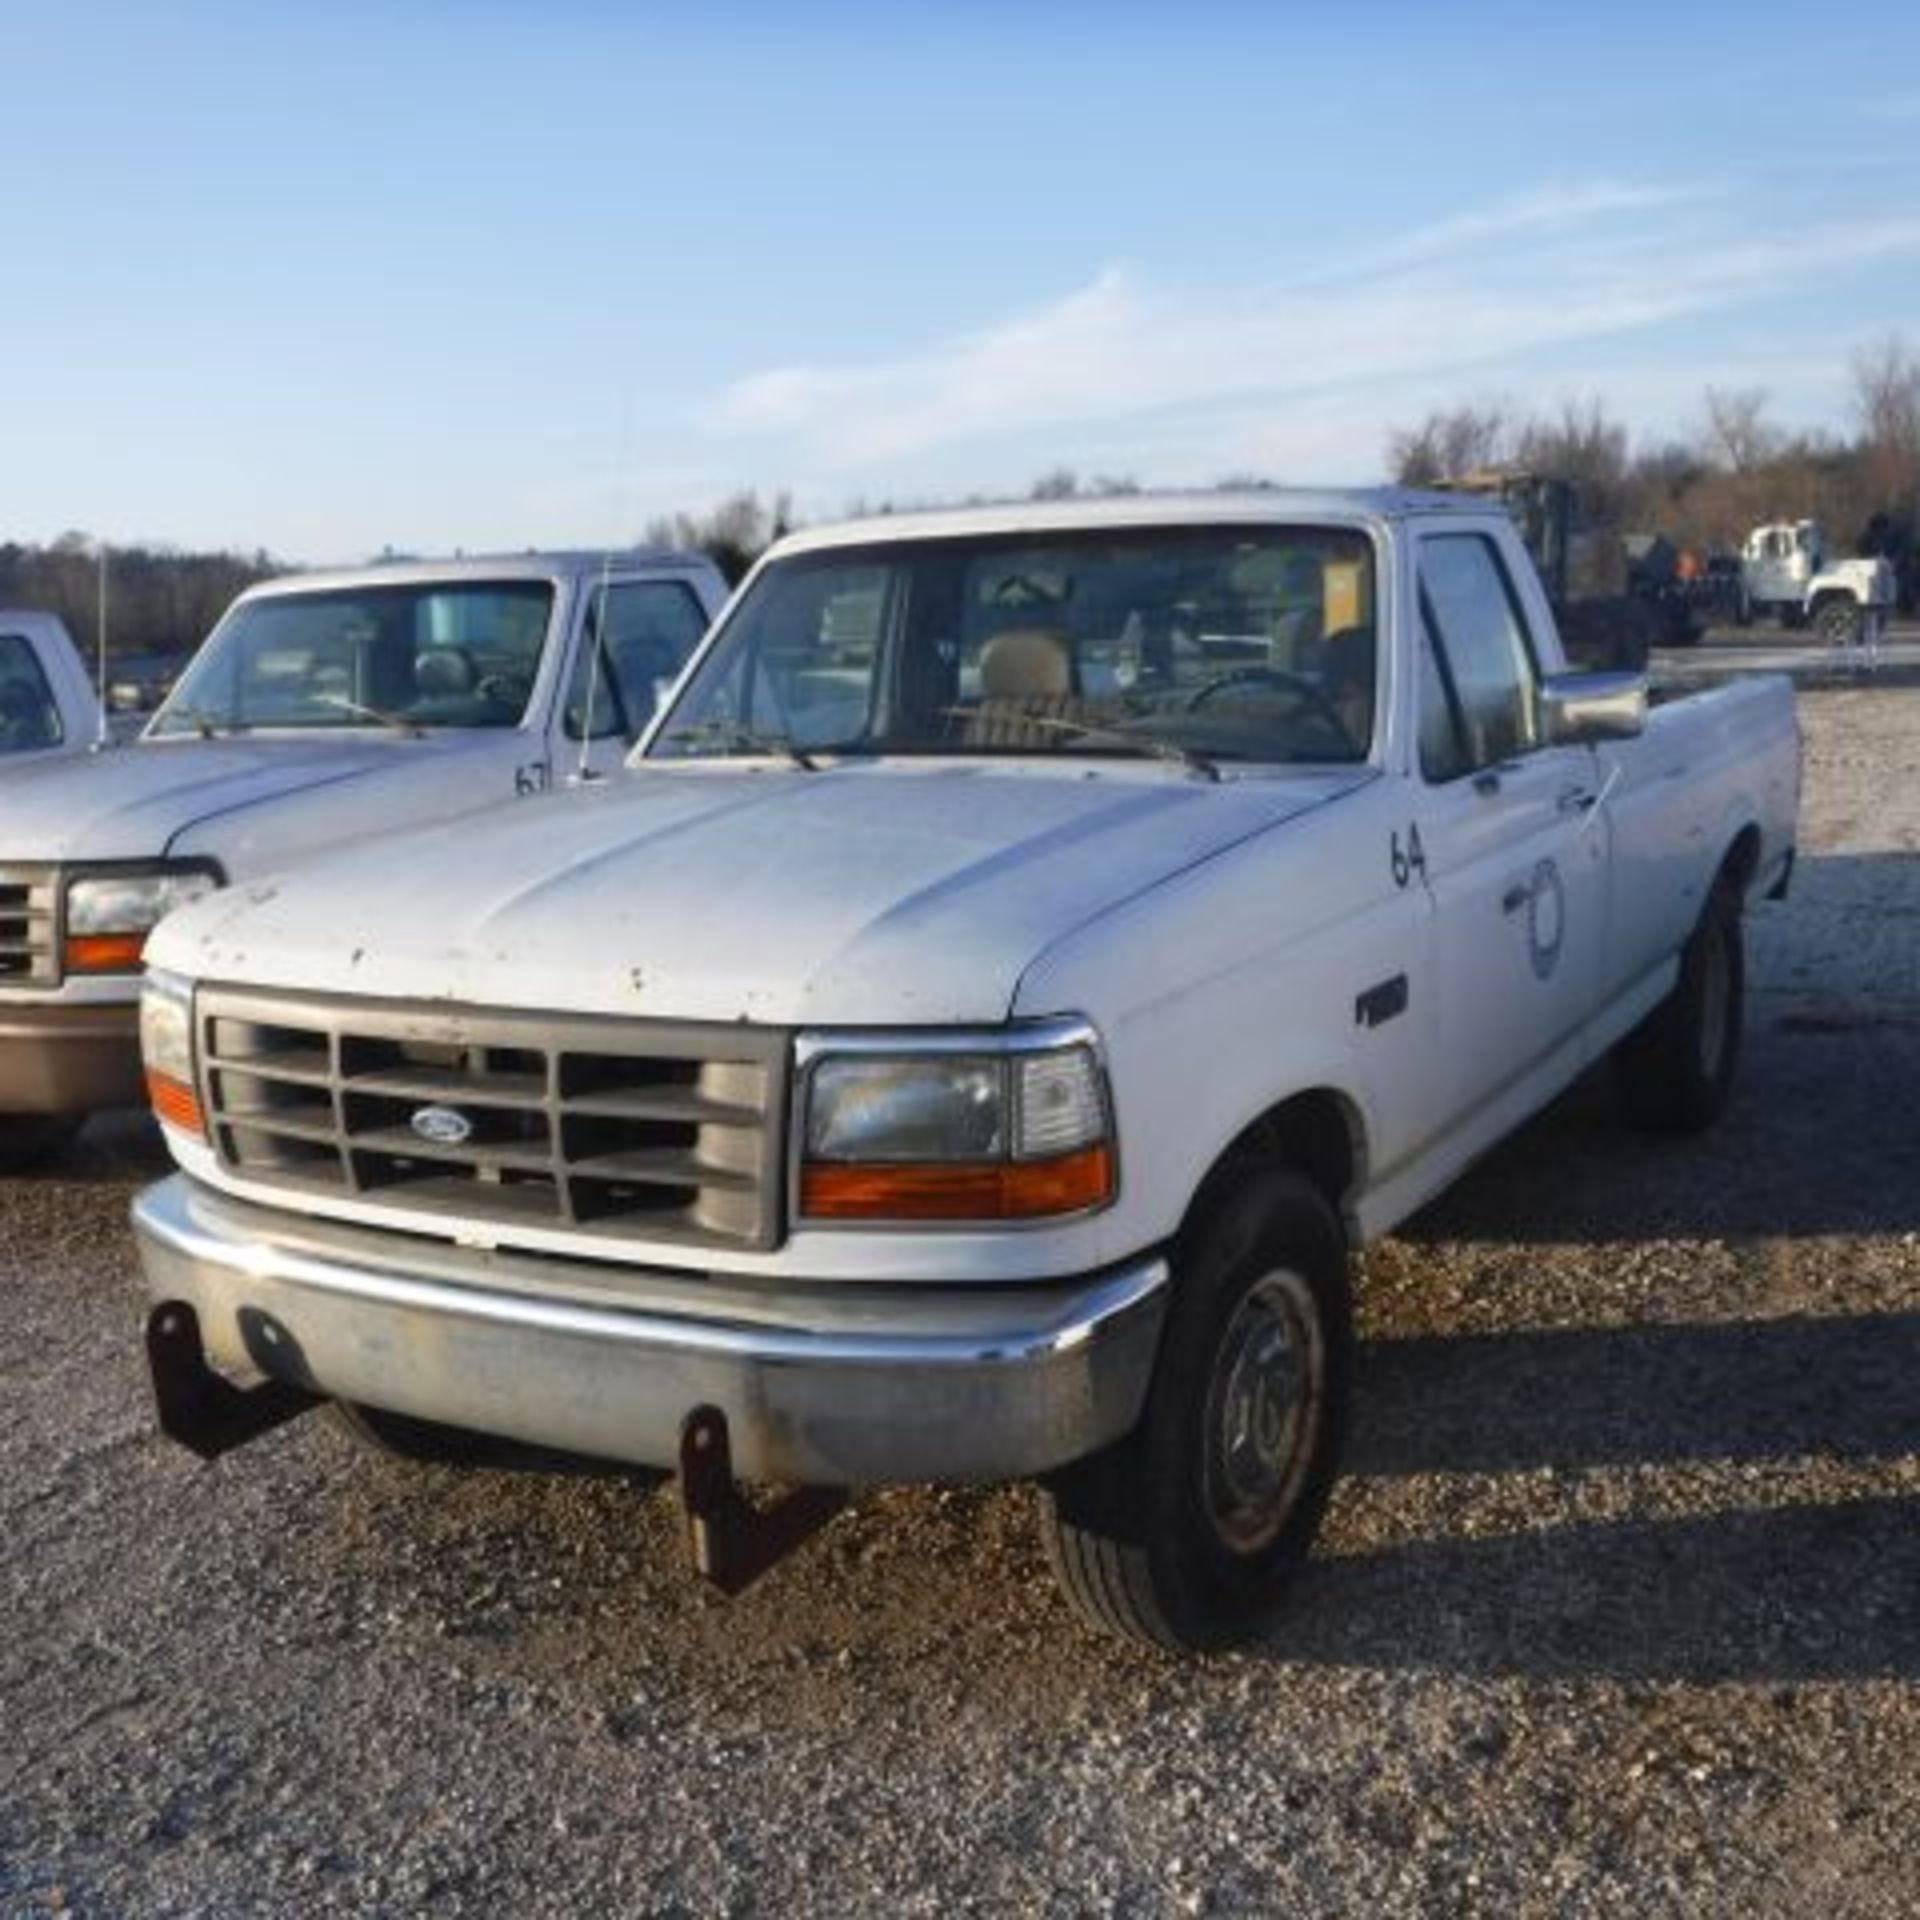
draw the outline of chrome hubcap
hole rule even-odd
[[[1311,1462],[1324,1392],[1325,1357],[1316,1305],[1304,1279],[1282,1269],[1259,1278],[1242,1297],[1224,1333],[1216,1361],[1206,1412],[1206,1496],[1213,1522],[1222,1540],[1239,1553],[1257,1552],[1277,1537],[1294,1505]]]

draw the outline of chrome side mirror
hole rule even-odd
[[[1636,737],[1643,731],[1648,700],[1648,684],[1645,675],[1627,672],[1569,672],[1549,676],[1540,686],[1539,703],[1542,737],[1547,744],[1583,744]]]

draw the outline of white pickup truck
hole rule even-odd
[[[228,883],[259,878],[332,843],[455,815],[617,765],[725,597],[720,574],[703,556],[659,551],[412,563],[290,578],[249,589],[220,621],[138,741],[110,753],[0,770],[0,1166],[28,1164],[59,1147],[90,1111],[142,1101],[136,1007],[144,937],[167,908]]]
[[[100,708],[88,673],[61,619],[47,612],[0,608],[0,775],[57,755],[85,750],[99,738]]]
[[[873,1481],[1038,1478],[1045,1539],[1071,1599],[1105,1628],[1169,1645],[1203,1644],[1259,1623],[1315,1530],[1335,1469],[1351,1370],[1348,1252],[1402,1219],[1594,1062],[1613,1054],[1634,1116],[1668,1130],[1705,1125],[1726,1099],[1741,1037],[1743,910],[1788,882],[1798,806],[1798,739],[1788,683],[1753,679],[1651,706],[1638,676],[1566,674],[1546,602],[1505,513],[1457,496],[1264,494],[1065,503],[881,519],[790,537],[759,564],[642,743],[635,777],[316,863],[264,894],[240,889],[172,916],[155,936],[142,1019],[148,1071],[178,1173],[136,1202],[162,1427],[209,1457],[325,1397],[360,1435],[402,1453],[456,1459],[496,1438],[679,1471],[699,1564],[726,1586],[745,1580],[852,1487]],[[798,1489],[770,1507],[742,1500],[734,1477]]]

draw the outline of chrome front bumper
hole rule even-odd
[[[140,1051],[137,1002],[10,1003],[0,998],[0,1113],[79,1113],[144,1104],[146,1099]]]
[[[1166,1302],[1168,1265],[1155,1256],[1076,1281],[1004,1285],[766,1281],[478,1251],[251,1206],[175,1175],[139,1195],[132,1216],[150,1295],[194,1306],[210,1360],[228,1369],[256,1371],[323,1394],[550,1447],[666,1469],[678,1463],[681,1419],[700,1404],[725,1414],[737,1472],[754,1481],[823,1484],[1026,1478],[1094,1451],[1130,1430],[1143,1408]]]

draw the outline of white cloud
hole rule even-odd
[[[707,418],[720,435],[773,439],[792,462],[857,483],[877,483],[971,442],[976,453],[1050,431],[1058,445],[1128,427],[1127,444],[1155,463],[1224,421],[1299,416],[1298,446],[1312,447],[1338,418],[1369,414],[1379,389],[1489,375],[1510,387],[1530,360],[1571,343],[1618,341],[1692,314],[1738,307],[1889,261],[1920,259],[1920,217],[1837,221],[1745,239],[1737,220],[1723,233],[1709,220],[1715,195],[1704,188],[1597,181],[1539,189],[1443,220],[1337,262],[1312,277],[1206,290],[1165,285],[1120,262],[1060,298],[998,324],[866,364],[791,365],[755,373],[725,390]],[[1720,367],[1705,367],[1694,381],[1725,377]]]

